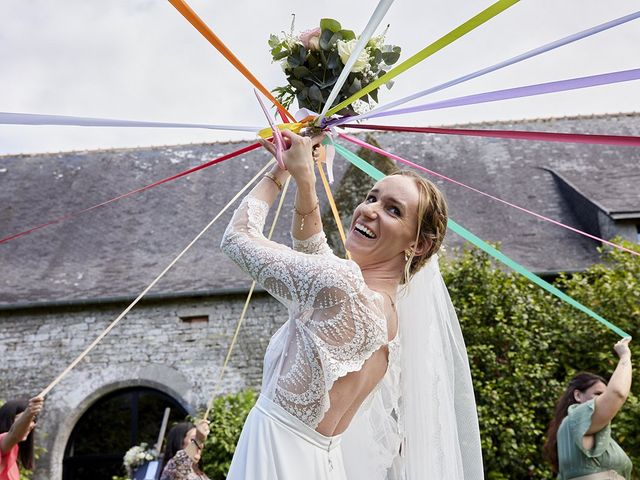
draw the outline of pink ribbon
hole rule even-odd
[[[584,236],[640,257],[640,253],[634,251],[625,247],[603,239],[562,223],[558,221],[532,211],[525,208],[509,202],[448,177],[428,169],[422,166],[385,151],[379,148],[369,144],[357,138],[344,134],[340,133],[339,136],[357,145],[398,161],[412,167],[475,192],[516,209],[536,217]]]

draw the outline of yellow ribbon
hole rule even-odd
[[[289,123],[277,124],[277,126],[280,131],[289,130],[297,134],[299,134],[302,128],[306,127],[308,123],[295,122],[297,123]],[[266,127],[258,132],[258,136],[264,139],[267,139],[273,136],[273,132],[271,127]]]
[[[486,22],[503,11],[517,3],[520,0],[500,0],[426,47],[386,73],[344,101],[328,110],[326,116],[328,117],[338,112],[366,94],[381,86],[405,71],[419,63],[448,45]]]
[[[317,167],[331,208],[342,242],[344,246],[347,258],[352,259],[349,253],[346,249],[346,238],[341,221],[340,215],[336,204],[332,194],[330,186],[322,168],[322,164],[318,162]]]

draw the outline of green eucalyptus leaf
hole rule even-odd
[[[324,50],[329,50],[329,42],[333,36],[333,32],[330,30],[323,29],[320,36],[319,43],[321,49]]]
[[[271,34],[268,41],[268,45],[273,48],[280,45],[281,44],[280,40],[276,35],[272,34]]]
[[[287,58],[287,62],[290,67],[294,68],[300,66],[302,63],[297,55],[289,55]]]
[[[371,56],[372,58],[372,62],[373,62],[377,65],[381,62],[382,58],[382,52],[380,49],[376,48]]]
[[[289,52],[286,50],[282,51],[280,51],[274,54],[272,51],[273,60],[278,61],[288,56]]]
[[[333,34],[329,42],[329,48],[330,48],[334,47],[337,43],[338,41],[343,40],[343,38],[341,32],[337,32]]]
[[[348,93],[352,95],[353,94],[361,90],[362,88],[361,80],[358,77],[354,78],[348,89]]]
[[[341,30],[337,33],[340,33],[344,41],[348,41],[356,39],[356,37],[355,33],[351,30]]]
[[[305,66],[298,66],[293,69],[293,75],[298,79],[302,79],[311,76],[311,71]]]
[[[334,33],[339,31],[342,29],[341,24],[337,21],[333,19],[327,18],[323,18],[320,22],[320,26],[321,30],[328,30]]]
[[[297,53],[298,53],[298,57],[300,62],[300,65],[303,65],[305,63],[307,56],[308,51],[304,46],[300,46]]]
[[[320,89],[317,85],[313,85],[309,88],[308,95],[309,99],[310,99],[315,102],[323,102],[323,98],[322,93]]]
[[[382,53],[382,58],[387,65],[391,65],[397,62],[400,56],[400,52],[392,51],[390,52],[386,52]]]
[[[327,68],[332,69],[339,67],[341,67],[341,64],[338,52],[336,51],[332,51],[329,55],[327,61]]]

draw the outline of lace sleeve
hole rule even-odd
[[[294,250],[304,253],[315,255],[333,255],[333,253],[327,242],[327,239],[325,233],[321,231],[304,240],[295,239],[292,235],[292,245]]]
[[[269,207],[267,203],[251,196],[247,196],[236,211],[222,238],[221,248],[241,269],[247,273],[271,294],[287,306],[295,304],[305,308],[324,308],[338,303],[360,291],[364,284],[358,268],[353,264],[328,255],[311,255],[293,250],[288,247],[269,240],[262,233]],[[319,243],[315,244],[320,246],[314,252],[318,253],[325,248]]]

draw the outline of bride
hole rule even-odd
[[[465,347],[453,309],[439,271],[436,254],[446,231],[447,205],[435,185],[410,172],[399,172],[378,181],[354,212],[346,244],[353,261],[335,257],[325,241],[315,187],[313,140],[284,130],[289,148],[282,155],[287,171],[275,166],[242,201],[224,235],[221,247],[226,254],[288,309],[289,319],[272,337],[265,355],[261,396],[246,419],[227,478],[234,479],[368,479],[482,479],[483,473],[477,417]],[[293,249],[266,239],[262,233],[267,212],[290,174],[297,186],[292,229]],[[274,154],[273,145],[263,142],[265,148]]]

